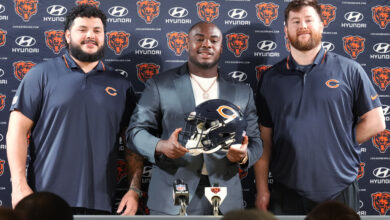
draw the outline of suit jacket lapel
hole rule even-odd
[[[194,96],[190,79],[188,71],[187,64],[184,64],[179,70],[174,80],[174,84],[176,89],[178,100],[180,105],[179,105],[182,109],[183,113],[187,113],[191,112],[195,110],[195,103]]]
[[[229,101],[233,103],[236,103],[236,97],[237,93],[236,90],[236,86],[232,86],[232,84],[226,80],[225,76],[220,71],[219,76],[219,99],[221,99]]]

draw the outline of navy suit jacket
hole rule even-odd
[[[228,188],[228,193],[220,208],[222,213],[243,207],[243,200],[241,182],[238,174],[239,164],[230,162],[226,156],[226,152],[219,151],[212,154],[201,154],[197,156],[192,156],[188,153],[177,159],[170,159],[165,156],[155,157],[155,149],[159,140],[166,140],[176,128],[185,128],[185,114],[195,110],[195,102],[187,64],[157,75],[147,81],[145,88],[134,112],[127,133],[128,147],[144,156],[153,164],[151,180],[148,193],[148,208],[168,214],[175,215],[179,213],[179,207],[174,205],[172,196],[174,180],[181,179],[188,185],[191,201],[199,182],[203,163],[205,163],[209,174],[209,179],[211,184],[217,183]],[[254,102],[252,89],[246,84],[237,82],[219,73],[218,81],[219,85],[219,98],[230,101],[240,107],[245,116],[248,124],[247,134],[249,138],[248,151],[248,162],[246,168],[252,166],[260,157],[262,153],[262,145],[258,125],[256,109]]]

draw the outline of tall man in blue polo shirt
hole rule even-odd
[[[37,65],[31,69],[22,81],[12,102],[9,126],[7,136],[7,154],[10,167],[12,183],[12,203],[14,207],[21,199],[35,191],[49,191],[57,194],[66,200],[73,208],[74,214],[111,214],[116,180],[117,140],[127,125],[135,103],[134,93],[131,83],[100,60],[103,56],[106,19],[104,13],[95,7],[86,5],[75,7],[67,16],[65,26],[65,39],[67,43],[68,51],[62,56]],[[134,171],[130,189],[122,199],[118,211],[127,215],[135,213],[138,203],[138,191],[142,166],[142,159],[136,158],[133,154],[129,170]],[[28,171],[28,178],[26,178],[26,161],[28,149],[30,157]]]
[[[258,208],[264,210],[268,208],[276,214],[302,215],[306,214],[318,203],[327,200],[336,200],[345,203],[355,210],[358,210],[358,188],[356,180],[359,164],[360,144],[364,142],[385,128],[384,118],[378,96],[364,70],[357,62],[324,50],[321,46],[323,26],[320,16],[320,7],[316,0],[294,0],[288,4],[285,13],[285,32],[292,50],[288,57],[275,65],[261,77],[257,91],[256,102],[258,110],[261,134],[264,145],[264,153],[260,160],[255,164],[256,186],[258,192],[256,202]],[[268,188],[268,171],[272,173],[274,181],[270,192]]]

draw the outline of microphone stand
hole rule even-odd
[[[181,205],[179,215],[182,216],[187,216],[187,211],[186,213],[187,207],[187,205],[184,199],[180,199],[180,207]]]
[[[212,198],[213,208],[213,214],[214,216],[218,216],[219,214],[220,198],[218,197],[214,197]]]

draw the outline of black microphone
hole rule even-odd
[[[188,205],[189,201],[189,193],[187,185],[180,179],[178,179],[174,181],[173,186],[173,193],[174,205],[178,206],[180,205],[181,207],[179,215],[184,216],[186,215],[186,209]]]

